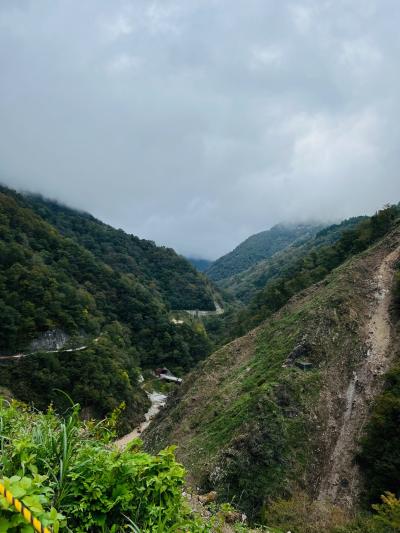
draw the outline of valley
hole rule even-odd
[[[91,440],[93,428],[106,423],[100,439],[119,456],[160,463],[165,459],[179,475],[172,490],[182,524],[187,519],[192,532],[205,531],[207,521],[215,532],[251,531],[266,525],[276,532],[313,533],[319,529],[318,509],[323,509],[327,533],[342,533],[338,526],[360,520],[377,533],[367,502],[366,469],[373,467],[365,452],[379,399],[386,394],[386,381],[399,361],[400,222],[399,206],[389,206],[370,217],[356,217],[331,226],[311,225],[278,226],[248,239],[231,254],[208,266],[204,275],[175,252],[118,231],[90,216],[37,196],[25,195],[1,188],[0,286],[2,327],[0,337],[0,393],[6,398],[29,404],[33,410],[11,416],[26,417],[36,425],[34,412],[51,410],[54,428],[72,411],[80,414],[74,421]],[[380,496],[393,487],[393,475],[385,473],[373,483]],[[392,436],[384,460],[397,466]],[[182,498],[188,499],[192,509],[186,516]],[[310,516],[308,526],[301,525],[302,512]],[[395,412],[380,417],[388,426]],[[171,449],[184,468],[175,465]]]
[[[169,398],[166,405],[143,435],[147,450],[155,452],[167,444],[178,444],[177,457],[188,469],[190,485],[204,491],[215,490],[221,498],[240,502],[239,506],[251,517],[264,513],[268,516],[268,506],[281,497],[294,503],[306,492],[310,505],[327,505],[327,517],[331,508],[352,513],[363,497],[365,480],[357,458],[375,400],[383,390],[385,376],[398,359],[398,340],[394,307],[395,277],[400,261],[400,230],[398,225],[362,252],[353,254],[322,280],[299,292],[255,329],[219,349],[187,376],[182,387]],[[294,364],[299,353],[310,369],[302,370]]]
[[[400,182],[399,117],[400,1],[392,0],[140,0],[0,0],[0,533],[400,533]]]
[[[80,404],[87,414],[101,418],[109,414],[124,401],[125,417],[120,430],[125,431],[142,420],[149,404],[148,398],[138,385],[138,376],[142,368],[154,368],[164,364],[181,374],[210,352],[211,345],[204,330],[189,321],[177,328],[170,320],[171,308],[215,309],[213,289],[207,280],[173,251],[116,230],[85,214],[41,198],[25,195],[0,187],[0,315],[2,326],[0,330],[0,386],[10,395],[44,409],[51,403],[58,409],[64,410],[69,402],[56,390],[61,390]],[[38,343],[38,339],[57,331],[62,331],[69,344],[65,349],[53,348]]]

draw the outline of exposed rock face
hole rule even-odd
[[[357,500],[360,490],[360,473],[354,459],[362,432],[368,418],[373,400],[381,391],[383,384],[382,376],[389,370],[392,363],[395,351],[390,349],[392,335],[390,317],[391,292],[395,266],[400,256],[400,245],[384,256],[375,274],[371,284],[373,288],[373,298],[369,306],[369,319],[365,326],[366,346],[366,355],[354,369],[349,379],[344,396],[345,403],[342,416],[334,421],[337,428],[334,443],[329,459],[328,468],[320,487],[319,498],[352,507]],[[337,403],[331,400],[331,417],[334,418]]]
[[[66,344],[70,337],[64,331],[57,329],[53,329],[55,330],[50,330],[44,333],[39,337],[30,343],[29,350],[34,351],[38,351],[45,350],[43,351],[57,350],[61,349]]]
[[[311,352],[311,345],[304,341],[302,343],[298,344],[288,356],[287,359],[284,364],[286,366],[290,366],[294,364],[298,358],[303,357],[307,355]]]
[[[177,456],[187,469],[191,485],[206,491],[215,490],[221,498],[238,498],[241,508],[253,517],[270,500],[292,494],[300,487],[312,498],[349,508],[357,504],[363,480],[354,461],[359,440],[369,418],[371,405],[382,387],[384,374],[391,366],[394,354],[390,343],[395,340],[390,321],[390,307],[394,268],[400,256],[400,228],[397,228],[369,250],[346,261],[321,282],[296,295],[278,312],[252,331],[218,350],[192,372],[144,434],[145,446],[154,452],[170,444],[178,444]]]

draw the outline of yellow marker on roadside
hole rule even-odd
[[[37,532],[42,533],[52,533],[49,529],[43,526],[39,520],[33,516],[32,512],[18,499],[14,497],[10,491],[6,489],[0,481],[0,494],[5,497],[8,502],[13,506],[14,506],[17,511],[22,514],[25,520],[32,525]]]

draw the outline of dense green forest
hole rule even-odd
[[[388,490],[400,496],[399,480],[400,476],[400,451],[399,447],[400,437],[400,366],[398,362],[386,376],[385,391],[376,399],[371,418],[366,429],[366,434],[362,441],[362,447],[358,459],[360,465],[368,480],[365,497],[372,502],[378,502],[383,490]]]
[[[341,264],[349,257],[364,250],[388,232],[393,226],[395,221],[400,215],[400,207],[393,205],[381,210],[371,217],[363,220],[352,229],[345,230],[334,244],[316,247],[303,257],[296,259],[292,262],[282,266],[277,277],[266,283],[265,287],[257,293],[250,303],[232,319],[229,336],[233,338],[242,334],[256,326],[263,320],[279,309],[294,295],[304,289],[322,280],[328,273]],[[330,232],[328,228],[319,233],[323,236]]]
[[[11,389],[14,395],[22,401],[31,402],[39,409],[45,410],[51,403],[56,406],[58,411],[63,412],[69,407],[70,402],[63,391],[67,392],[81,406],[86,417],[101,419],[124,403],[125,409],[118,428],[119,433],[127,432],[141,421],[143,411],[149,404],[148,398],[138,383],[140,361],[137,353],[130,341],[129,330],[117,323],[106,326],[100,338],[83,350],[68,352],[44,353],[39,352],[16,361],[2,361],[0,367],[1,385],[7,389]]]
[[[29,195],[25,198],[34,211],[51,224],[63,235],[72,238],[82,246],[91,252],[99,259],[121,274],[133,274],[145,285],[157,290],[164,301],[172,309],[189,309],[214,310],[212,290],[206,278],[200,275],[191,265],[188,261],[169,248],[156,246],[152,241],[141,239],[105,224],[87,213],[77,211],[55,202],[36,195]]]
[[[211,265],[206,271],[206,274],[214,281],[219,283],[224,280],[249,268],[259,262],[267,258],[271,257],[278,252],[297,240],[301,240],[313,235],[324,226],[313,224],[279,224],[274,226],[270,229],[251,236],[237,246],[234,250],[215,261]]]
[[[340,223],[329,226],[316,233],[312,233],[290,244],[272,256],[259,262],[245,271],[225,279],[217,283],[219,287],[225,294],[229,294],[241,302],[246,304],[250,302],[259,290],[263,289],[268,282],[280,276],[287,266],[324,246],[329,246],[335,243],[341,236],[343,231],[354,228],[366,217],[353,217]]]
[[[29,350],[30,342],[49,331],[60,329],[70,336],[86,339],[85,343],[96,337],[101,337],[97,344],[84,352],[34,355],[19,361],[2,362],[0,368],[0,385],[5,386],[20,398],[33,399],[41,406],[52,399],[60,406],[59,396],[52,396],[43,386],[44,376],[51,377],[52,384],[71,394],[73,399],[89,403],[96,415],[102,416],[115,406],[116,401],[125,400],[128,420],[133,420],[143,413],[147,401],[142,393],[137,392],[129,403],[126,399],[137,386],[136,379],[138,367],[168,366],[179,373],[187,370],[210,352],[210,343],[204,331],[187,324],[176,325],[171,323],[169,315],[170,304],[160,287],[170,290],[169,300],[174,300],[173,291],[183,294],[187,286],[192,299],[201,286],[208,295],[208,286],[186,261],[172,253],[173,259],[168,261],[169,250],[161,249],[157,258],[157,247],[148,243],[154,265],[158,263],[160,279],[172,278],[169,271],[182,262],[190,276],[185,282],[183,274],[177,286],[160,282],[159,286],[148,277],[121,267],[123,260],[123,246],[112,267],[115,248],[109,244],[108,264],[101,260],[101,243],[96,255],[79,242],[72,230],[66,237],[55,227],[32,210],[30,200],[4,187],[0,193],[0,354],[7,355]],[[116,233],[123,243],[136,242],[124,233],[109,229],[87,216],[94,235],[93,242],[102,242],[101,231],[112,239]],[[129,361],[121,355],[121,347],[107,329],[114,322],[120,323],[129,342]],[[107,383],[111,363],[119,367],[109,385],[108,393],[95,391],[97,386],[84,390],[91,373],[96,366],[94,383],[101,384],[103,377]],[[59,209],[69,215],[60,219],[72,226],[74,212],[64,208]],[[86,216],[77,214],[76,227],[85,227],[82,221]],[[126,265],[130,264],[132,255],[126,254]],[[197,280],[198,287],[193,288],[192,277]],[[83,382],[75,383],[80,375]],[[143,263],[152,263],[148,257]],[[86,235],[82,231],[80,241]],[[192,304],[202,305],[200,300]],[[124,371],[128,372],[128,384]],[[136,262],[140,263],[139,251]],[[90,240],[87,227],[86,238]]]

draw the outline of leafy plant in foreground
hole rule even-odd
[[[22,501],[41,522],[44,527],[51,526],[54,533],[58,533],[61,525],[65,525],[65,517],[59,513],[54,507],[50,507],[49,512],[44,509],[49,508],[52,492],[50,488],[45,486],[46,476],[35,475],[33,478],[28,477],[14,476],[10,478],[5,477],[0,480],[7,490],[11,492],[14,497]],[[15,508],[15,507],[8,503],[5,497],[0,496],[0,532],[15,533],[13,532],[29,533],[33,533],[34,529]]]
[[[0,465],[0,476],[37,516],[56,530],[78,533],[136,531],[156,533],[177,531],[196,533],[208,531],[208,526],[193,518],[183,499],[182,493],[185,471],[175,460],[172,447],[153,456],[141,451],[139,440],[133,442],[130,447],[122,451],[116,448],[111,442],[115,433],[109,423],[84,423],[79,420],[78,407],[74,407],[65,419],[60,419],[51,409],[45,414],[34,412],[19,404],[1,402],[0,407]],[[22,523],[14,510],[5,505],[0,505],[0,532],[14,533]],[[23,531],[27,533],[33,531],[27,524]]]

